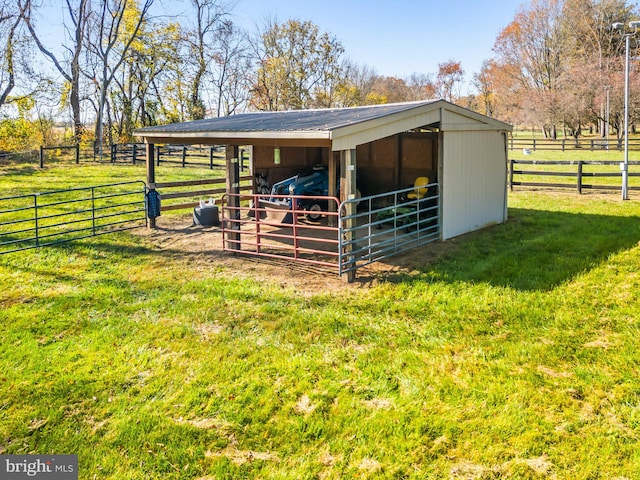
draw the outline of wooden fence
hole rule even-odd
[[[557,151],[576,150],[603,151],[610,150],[623,150],[624,144],[622,139],[619,140],[614,138],[606,139],[602,138],[552,139],[516,138],[512,137],[509,140],[509,146],[510,150],[536,151],[543,150],[553,150]],[[629,150],[640,150],[640,139],[629,139]]]
[[[184,181],[166,182],[158,182],[148,185],[149,188],[156,189],[160,195],[162,204],[161,211],[175,210],[191,208],[198,206],[201,199],[209,197],[216,197],[216,203],[219,203],[219,198],[226,193],[226,178],[219,178],[217,179],[205,179]],[[253,190],[253,178],[251,175],[240,177],[240,192],[251,193]],[[194,190],[185,190],[175,191],[176,188],[194,187],[201,186],[213,186],[219,187]],[[175,199],[190,199],[190,201],[179,203],[171,203],[166,201]]]
[[[189,166],[198,167],[203,167],[211,169],[220,168],[225,168],[224,146],[185,145],[155,145],[155,153],[156,165],[167,164],[179,165],[184,168]],[[111,163],[125,162],[134,164],[146,161],[146,155],[145,151],[146,147],[144,143],[132,143],[130,144],[113,144],[111,147]],[[245,171],[248,167],[246,162],[250,156],[244,149],[240,149],[240,169]]]
[[[515,186],[572,189],[581,194],[584,189],[597,190],[621,190],[621,183],[622,175],[619,161],[563,161],[515,160],[511,159],[509,173],[509,185],[512,192]],[[573,179],[571,183],[565,182],[558,182],[540,181],[544,178],[552,178]],[[611,179],[607,182],[593,183],[596,178]],[[640,177],[640,173],[629,172],[629,177]],[[633,166],[640,165],[639,161],[630,161],[628,165]],[[585,167],[592,167],[597,166],[596,171],[585,171]],[[628,190],[640,190],[638,186],[630,186]],[[615,178],[620,178],[620,182],[611,181]],[[530,167],[524,170],[520,165]]]
[[[93,145],[77,145],[40,146],[38,150],[18,153],[8,152],[0,152],[0,162],[26,161],[31,162],[35,159],[40,168],[44,168],[45,164],[60,163],[72,163],[79,164],[83,162],[106,163],[129,163],[134,165],[146,162],[146,146],[142,143],[131,143],[127,144],[112,144],[110,148],[106,149],[106,154],[100,156]],[[197,167],[213,169],[225,168],[224,146],[160,145],[156,145],[155,157],[157,165],[166,164],[178,165],[182,167]],[[249,169],[249,151],[240,148],[240,167],[243,172]]]

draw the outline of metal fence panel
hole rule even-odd
[[[440,200],[439,185],[434,183],[427,186],[427,194],[420,199],[413,187],[386,193],[343,202],[340,207],[340,248],[339,271],[341,275],[351,272],[370,264],[440,239]],[[350,203],[356,204],[355,214],[346,216],[346,206]]]
[[[30,194],[0,198],[0,254],[57,244],[74,240],[135,228],[146,225],[145,202],[146,184],[141,181],[132,181]]]

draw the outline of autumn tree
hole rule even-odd
[[[105,112],[107,107],[109,89],[117,72],[125,61],[131,45],[135,41],[142,26],[146,20],[154,0],[143,0],[140,4],[135,0],[98,0],[96,9],[92,13],[91,27],[87,31],[88,46],[93,64],[89,74],[96,87],[98,98],[96,109],[95,137],[98,148],[98,153],[102,156],[102,150]]]
[[[495,61],[489,60],[485,60],[482,65],[480,71],[474,75],[473,84],[476,88],[478,92],[477,99],[478,103],[478,107],[482,113],[488,116],[493,116],[496,112],[496,106],[497,102],[496,91],[497,86],[495,82],[495,77],[494,73],[496,69]]]
[[[409,92],[409,96],[408,100],[422,100],[435,98],[437,94],[437,85],[432,79],[430,75],[418,73],[414,73],[405,79]]]
[[[455,102],[460,96],[460,87],[464,78],[464,71],[461,66],[461,63],[453,60],[451,60],[438,64],[438,70],[435,84],[440,97],[451,102]]]
[[[170,22],[157,22],[150,19],[141,26],[136,39],[132,43],[119,71],[114,75],[113,84],[109,94],[109,98],[113,112],[114,128],[119,141],[130,141],[133,129],[137,127],[156,124],[161,118],[161,104],[165,95],[164,91],[173,73],[183,67],[178,45],[180,37],[178,24]]]
[[[565,66],[565,52],[571,49],[570,37],[562,16],[562,0],[533,0],[528,8],[521,6],[514,19],[499,35],[494,47],[497,57],[497,62],[505,67],[505,71],[514,76],[514,81],[520,84],[522,108],[534,108],[537,115],[535,122],[544,124],[546,133],[555,136],[555,126],[557,122],[558,107],[556,102],[558,90],[558,82]]]
[[[327,107],[330,103],[341,74],[340,58],[344,51],[342,44],[327,32],[321,33],[318,26],[309,21],[289,20],[283,23],[271,22],[262,33],[255,48],[258,65],[252,88],[251,104],[255,109],[271,111],[308,108],[315,105],[320,101]]]
[[[337,87],[335,91],[333,100],[336,107],[348,107],[373,104],[384,103],[385,99],[375,90],[375,86],[378,76],[374,69],[366,65],[360,65],[349,59],[345,59],[342,63],[342,74],[343,80]]]

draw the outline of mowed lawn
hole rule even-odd
[[[0,454],[54,453],[79,455],[81,479],[337,479],[341,478],[482,479],[635,479],[640,473],[640,217],[640,193],[632,192],[632,201],[621,202],[618,195],[605,195],[516,191],[510,195],[510,222],[450,241],[444,254],[407,273],[397,273],[366,286],[345,284],[344,289],[305,295],[220,264],[202,263],[200,255],[159,250],[131,232],[114,234],[54,247],[0,256]],[[0,184],[42,185],[38,175],[56,176],[56,169],[41,172],[4,171]],[[58,169],[69,184],[75,169]]]

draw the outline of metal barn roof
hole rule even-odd
[[[143,137],[148,143],[190,143],[313,146],[330,146],[334,150],[340,150],[415,128],[436,124],[443,130],[446,110],[451,120],[449,128],[463,129],[512,130],[510,125],[442,100],[423,101],[344,108],[299,110],[249,113],[138,129],[133,134]]]

